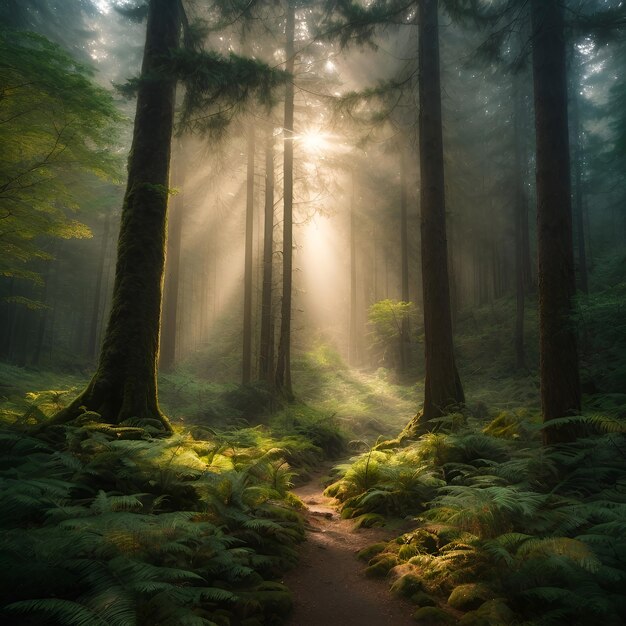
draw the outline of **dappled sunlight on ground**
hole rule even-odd
[[[394,437],[418,411],[423,397],[423,389],[421,385],[403,386],[390,382],[387,370],[381,369],[371,372],[344,367],[340,369],[313,365],[308,361],[294,366],[294,378],[297,382],[296,392],[300,400],[321,410],[332,414],[351,431],[368,439],[375,439],[380,435],[384,437]],[[302,366],[305,371],[298,371],[298,365]]]

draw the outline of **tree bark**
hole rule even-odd
[[[254,208],[254,181],[255,137],[254,126],[250,124],[247,130],[247,168],[246,191],[246,215],[245,238],[244,285],[243,345],[242,362],[242,384],[249,384],[251,379],[252,351],[252,312],[253,236]]]
[[[104,217],[102,237],[100,247],[96,280],[94,289],[92,311],[88,338],[87,351],[87,355],[90,360],[95,361],[97,354],[98,346],[98,335],[102,296],[102,285],[105,273],[105,268],[106,254],[109,236],[111,215],[108,211]]]
[[[420,111],[419,130],[420,134],[421,208],[421,235],[426,372],[423,420],[427,421],[440,416],[456,405],[464,402],[464,394],[455,363],[453,347],[446,228],[444,173],[439,56],[438,13],[438,0],[422,0],[419,7],[419,81]]]
[[[38,315],[36,336],[31,362],[34,366],[40,366],[42,363],[43,350],[46,338],[50,313],[57,306],[48,305],[48,301],[52,292],[52,300],[55,300],[56,289],[53,291],[50,287],[58,282],[58,260],[59,240],[53,242],[51,249],[52,260],[47,263],[43,275],[43,290],[41,294],[41,301],[46,306]],[[23,348],[25,358],[27,345]],[[80,318],[84,318],[83,314]]]
[[[513,77],[514,99],[514,140],[515,144],[514,163],[514,207],[515,271],[516,311],[514,341],[516,370],[526,369],[526,362],[524,340],[524,325],[526,284],[524,250],[525,243],[528,239],[528,210],[527,199],[524,186],[524,164],[525,156],[523,148],[522,120],[523,114],[523,97],[520,82],[520,75]]]
[[[352,176],[352,186],[350,206],[350,307],[349,330],[349,364],[355,367],[358,363],[359,358],[358,349],[357,324],[357,280],[356,257],[356,218],[355,214],[356,196],[356,190],[355,175],[353,171]]]
[[[572,229],[571,195],[565,43],[563,9],[559,0],[532,0],[531,5],[533,36],[533,68],[537,156],[536,160],[540,349],[540,370],[542,411],[544,421],[579,413],[581,400],[576,334],[573,324],[572,311],[575,283]],[[576,438],[577,429],[573,427],[544,428],[544,443],[549,444],[571,441]]]
[[[259,378],[272,386],[273,358],[272,349],[273,335],[272,330],[273,320],[272,297],[273,267],[274,198],[274,141],[272,124],[268,124],[265,149],[265,195],[264,218],[263,265],[261,318],[259,372]]]
[[[584,293],[588,294],[588,277],[587,258],[585,240],[584,214],[583,169],[584,156],[581,133],[580,110],[578,98],[578,86],[576,82],[571,92],[570,110],[571,114],[573,149],[572,153],[574,169],[573,175],[574,183],[574,211],[576,230],[576,244],[578,255],[578,274],[580,290]],[[575,75],[577,80],[577,71]]]
[[[281,321],[275,382],[277,390],[284,394],[288,399],[293,399],[293,394],[291,376],[291,314],[292,292],[293,238],[293,150],[294,126],[294,86],[292,78],[286,85],[284,116],[284,204],[283,227],[283,267]],[[286,71],[293,76],[295,61],[295,5],[294,0],[288,0],[286,23],[286,43],[285,47],[286,61]]]
[[[175,78],[162,71],[163,64],[169,53],[178,46],[181,17],[179,3],[168,0],[150,0],[141,79],[138,89],[137,107],[118,245],[116,271],[111,311],[96,373],[84,392],[68,407],[53,418],[56,423],[66,422],[80,415],[85,409],[97,412],[106,422],[119,423],[129,419],[149,419],[157,422],[164,431],[171,432],[171,425],[159,408],[157,396],[157,368],[162,284],[165,254],[166,220],[168,197],[168,181],[176,83]]]
[[[0,303],[0,310],[1,314],[0,321],[0,357],[9,361],[11,350],[12,332],[17,315],[15,305],[9,301],[14,296],[15,290],[15,278],[10,278],[8,282],[6,301]]]
[[[178,307],[179,309],[181,274],[180,269],[184,205],[184,184],[186,173],[186,164],[184,160],[184,150],[181,142],[177,142],[177,149],[172,161],[171,174],[172,185],[177,191],[169,208],[167,238],[167,254],[166,259],[164,291],[159,362],[160,368],[164,371],[170,371],[175,367],[178,339]]]
[[[403,302],[410,302],[409,287],[408,238],[407,181],[407,163],[405,146],[401,145],[400,148],[400,228],[401,250],[401,298]],[[405,375],[408,367],[409,349],[409,341],[410,333],[408,316],[404,315],[401,322],[400,339],[400,366],[401,374]]]

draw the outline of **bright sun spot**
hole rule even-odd
[[[108,14],[110,12],[111,8],[111,1],[109,0],[95,0],[93,3],[100,12],[104,14]]]
[[[303,147],[309,152],[321,152],[329,150],[331,146],[330,141],[330,135],[318,130],[310,130],[297,137],[298,140]]]

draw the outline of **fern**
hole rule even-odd
[[[303,538],[303,518],[279,502],[289,485],[291,475],[288,465],[281,459],[283,447],[249,448],[249,453],[239,455],[237,471],[219,442],[193,440],[185,434],[162,440],[120,438],[120,432],[99,424],[95,415],[80,426],[67,426],[54,432],[64,435],[51,443],[8,430],[0,430],[0,447],[12,463],[0,466],[0,483],[5,496],[0,514],[0,611],[3,615],[32,614],[55,623],[132,624],[136,622],[170,624],[213,624],[212,613],[222,610],[251,616],[263,613],[277,591],[259,593],[256,608],[247,607],[247,598],[239,594],[257,587],[262,577],[280,573],[297,558],[295,544]],[[137,425],[124,425],[123,429],[137,429]]]
[[[546,496],[512,487],[500,486],[482,487],[478,488],[469,486],[448,486],[441,489],[442,494],[433,501],[434,508],[428,513],[429,518],[457,526],[462,529],[483,537],[488,538],[510,531],[522,524],[524,519],[531,518],[546,500]]]
[[[6,611],[18,613],[41,613],[53,618],[58,623],[74,626],[108,626],[108,622],[101,618],[93,611],[77,603],[67,600],[49,598],[51,599],[37,599],[12,603],[4,608]]]

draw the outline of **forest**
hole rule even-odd
[[[436,626],[626,625],[626,3],[620,0],[0,0],[0,622],[18,626]]]

